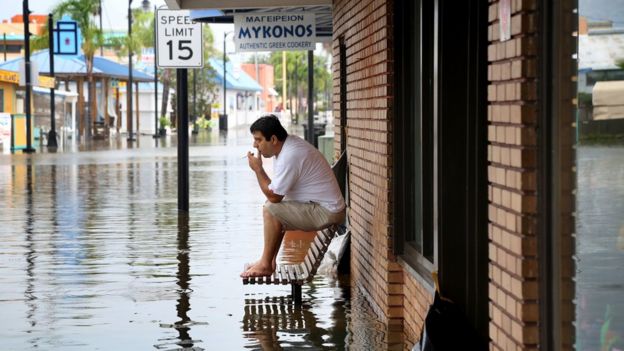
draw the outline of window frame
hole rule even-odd
[[[415,1],[396,1],[394,34],[397,39],[395,46],[395,82],[394,139],[393,148],[395,171],[393,175],[394,186],[394,253],[428,283],[432,283],[431,274],[438,267],[437,198],[437,157],[438,153],[437,138],[437,115],[438,81],[437,77],[438,41],[438,0]]]

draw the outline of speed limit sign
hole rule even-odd
[[[203,62],[202,27],[201,23],[192,21],[188,10],[163,10],[157,10],[157,52],[156,54],[158,67],[165,68],[202,68]]]

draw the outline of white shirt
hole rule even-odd
[[[342,211],[345,207],[345,203],[335,176],[327,161],[320,152],[309,143],[294,135],[289,134],[286,139],[279,154],[275,156],[274,167],[274,176],[268,187],[274,194],[285,196],[284,201],[314,202],[319,204],[334,213]]]

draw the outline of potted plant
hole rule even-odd
[[[213,124],[212,120],[207,119],[205,116],[203,116],[197,120],[196,123],[198,127],[198,128],[205,129],[210,131],[212,128]]]
[[[159,119],[159,126],[160,124],[159,131],[159,135],[161,136],[165,136],[166,134],[166,129],[170,124],[170,123],[169,119],[165,116],[161,116]]]

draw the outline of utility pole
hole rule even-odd
[[[6,33],[4,33],[3,36],[3,40],[4,46],[3,44],[4,58],[4,62],[8,61],[7,60],[7,48]]]
[[[98,9],[99,13],[99,26],[100,32],[103,36],[102,16],[102,0],[99,0],[99,5]],[[103,45],[100,45],[100,56],[103,56]]]
[[[127,116],[128,136],[127,141],[130,142],[134,141],[133,134],[133,113],[132,109],[133,103],[133,99],[132,95],[133,91],[132,87],[133,83],[133,69],[132,58],[133,54],[131,45],[128,46],[129,51],[128,56],[129,61],[128,80],[126,91],[128,95],[127,98],[128,103],[127,110]],[[128,0],[128,38],[130,44],[130,39],[132,35],[132,17],[131,6],[132,0]]]
[[[226,75],[227,75],[226,62],[226,38],[229,32],[224,32],[223,43],[223,113],[219,119],[219,130],[226,131],[228,130],[227,121],[227,89],[226,84],[227,80]]]
[[[158,112],[158,79],[157,54],[156,50],[157,46],[157,30],[156,26],[157,22],[157,18],[156,14],[158,6],[154,5],[154,39],[153,43],[154,47],[154,87],[155,91],[154,95],[155,103],[155,121],[154,119],[155,132],[152,138],[156,138],[160,137],[158,126],[158,119],[159,121]]]
[[[47,141],[48,141],[47,148],[58,148],[57,139],[57,135],[55,129],[55,86],[50,87],[50,100],[51,126],[51,130],[49,131]],[[55,79],[54,60],[54,39],[53,14],[49,14],[48,22],[49,36],[49,62],[50,68],[49,72],[53,80]]]
[[[32,88],[31,75],[30,48],[29,16],[30,13],[29,8],[28,0],[23,0],[23,11],[24,33],[25,61],[25,82],[26,86],[25,97],[26,128],[27,147],[24,150],[25,153],[34,153],[35,150],[32,146],[31,100],[31,92]]]

